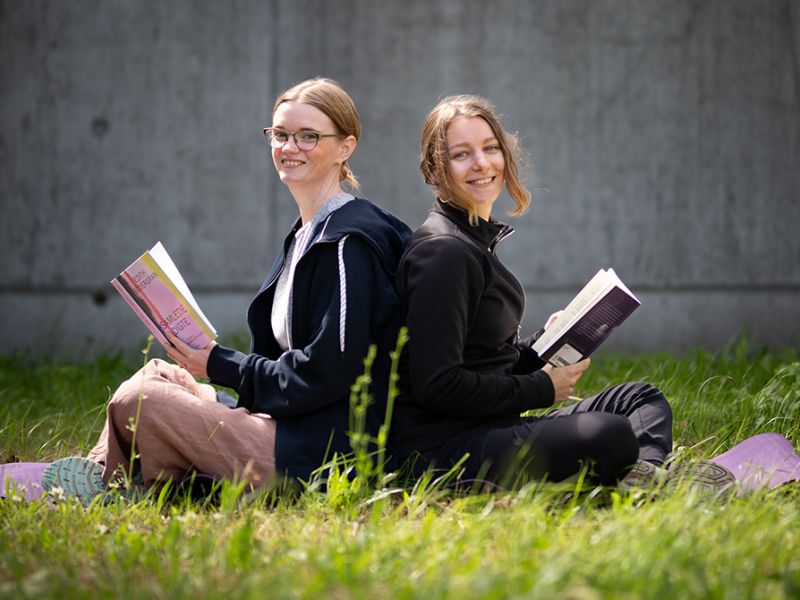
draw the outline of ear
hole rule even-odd
[[[357,145],[357,141],[354,136],[350,135],[341,141],[339,151],[339,157],[341,162],[345,162],[351,157],[354,152]]]

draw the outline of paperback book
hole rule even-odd
[[[147,251],[110,282],[159,342],[166,346],[171,345],[163,333],[170,331],[178,338],[195,348],[202,348],[217,337],[216,331],[200,308],[176,266],[162,244],[158,242],[154,247]]]
[[[615,273],[612,268],[600,270],[584,287],[532,346],[542,359],[557,367],[573,364],[591,355],[626,318],[640,306],[640,302]]]

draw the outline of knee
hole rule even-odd
[[[639,454],[639,443],[628,418],[621,415],[595,415],[602,418],[592,428],[592,439],[587,441],[591,448],[590,455],[593,455],[598,478],[603,485],[613,483],[625,469],[636,462]]]
[[[632,439],[634,445],[638,445],[630,420],[623,415],[602,413],[588,413],[594,422],[585,429],[589,437],[587,441],[589,445],[605,448],[624,446],[629,446]]]
[[[147,396],[149,392],[168,381],[169,370],[175,366],[161,359],[156,358],[150,360],[141,368],[121,384],[114,393],[110,403],[117,405],[125,405],[132,401],[137,400],[142,396]]]
[[[634,388],[634,393],[638,396],[645,398],[651,398],[655,399],[659,398],[664,398],[663,392],[656,386],[646,381],[637,381],[629,384]]]
[[[663,392],[657,387],[647,382],[639,381],[632,384],[637,387],[635,395],[639,398],[639,402],[643,404],[648,404],[656,406],[667,416],[671,418],[672,414],[671,407]]]
[[[116,393],[109,402],[107,409],[109,420],[118,428],[127,426],[133,421],[143,421],[150,418],[151,413],[157,412],[159,406],[163,404],[147,392],[144,386],[137,387],[130,386],[122,393]]]
[[[148,361],[141,370],[146,376],[153,376],[151,375],[161,376],[168,369],[176,367],[174,365],[160,358],[155,358],[148,360]]]

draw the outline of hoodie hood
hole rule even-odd
[[[402,221],[390,213],[366,200],[356,198],[331,213],[329,217],[320,224],[322,230],[311,238],[321,242],[337,242],[346,236],[356,236],[369,244],[378,256],[385,271],[392,276],[395,275],[400,258],[412,235],[411,229]]]

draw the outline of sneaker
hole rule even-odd
[[[45,490],[51,492],[60,489],[66,498],[73,497],[78,498],[85,507],[89,505],[94,498],[107,492],[108,488],[102,477],[104,466],[87,458],[74,456],[58,460],[47,467],[42,474],[42,485]]]
[[[685,484],[690,488],[717,495],[726,495],[734,489],[736,484],[736,479],[732,472],[723,466],[709,460],[699,460],[672,466],[669,471],[667,482],[669,486]]]
[[[648,489],[664,483],[668,474],[666,470],[649,462],[638,460],[631,469],[619,483],[619,487],[626,490],[641,489]]]

